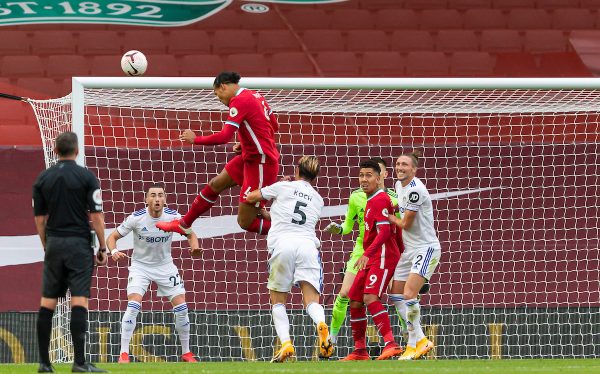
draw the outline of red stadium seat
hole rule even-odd
[[[145,75],[152,76],[179,76],[179,65],[174,55],[167,54],[163,54],[161,55],[153,55],[147,56],[148,60],[148,67]]]
[[[286,25],[280,16],[278,12],[272,11],[264,13],[244,13],[240,16],[241,28],[249,30],[261,30],[286,29]]]
[[[492,5],[492,0],[448,0],[448,8],[453,9],[462,10],[466,10],[478,8],[490,8]]]
[[[294,9],[284,14],[287,19],[294,28],[299,30],[318,29],[324,29],[329,28],[330,22],[330,16],[328,16],[324,10],[318,9]]]
[[[524,51],[534,53],[563,52],[567,51],[568,43],[568,39],[561,30],[528,30],[525,34]]]
[[[189,55],[182,58],[180,67],[182,76],[203,76],[214,77],[222,71],[224,70],[223,61],[220,56],[209,54],[204,55]]]
[[[88,76],[90,73],[90,66],[85,57],[78,55],[57,55],[55,56],[49,56],[47,67],[47,76],[50,78],[59,79],[68,78],[76,76]]]
[[[540,74],[534,55],[530,53],[498,53],[496,60],[496,65],[494,71],[494,75],[505,77],[538,77]]]
[[[287,30],[266,30],[258,32],[257,49],[258,53],[266,53],[270,54],[280,52],[285,52],[300,51],[301,47],[299,42],[291,32]]]
[[[112,55],[119,56],[122,51],[122,44],[121,39],[116,31],[97,30],[81,31],[79,35],[78,49],[78,53],[86,56],[105,55]]]
[[[359,76],[360,63],[356,55],[351,52],[321,52],[316,58],[317,63],[325,76],[336,77],[354,77]]]
[[[350,9],[342,9],[332,13],[330,27],[337,30],[363,29],[368,30],[374,28],[374,14],[368,10]]]
[[[535,8],[535,0],[492,0],[492,7],[499,9],[510,10],[518,8]]]
[[[337,30],[324,30],[308,30],[304,32],[302,38],[304,43],[310,52],[323,51],[341,51],[345,49],[345,43],[341,32]]]
[[[436,50],[445,52],[464,51],[475,51],[479,49],[479,41],[474,31],[468,30],[440,30],[438,34],[436,46]]]
[[[120,65],[120,58],[116,58],[116,56],[93,56],[91,64],[91,70],[90,74],[93,76],[111,76],[116,77],[124,75]]]
[[[520,30],[537,29],[547,29],[551,28],[551,18],[548,12],[542,9],[513,9],[508,16],[508,28]]]
[[[450,74],[454,76],[488,77],[493,75],[494,64],[494,60],[490,54],[486,52],[455,52],[450,59]]]
[[[409,9],[414,9],[418,10],[427,9],[439,9],[447,7],[447,0],[404,0],[404,8]]]
[[[540,71],[542,75],[552,77],[591,77],[593,75],[575,52],[566,52],[564,53],[549,53],[540,55]]]
[[[2,59],[2,63],[0,66],[0,72],[3,77],[13,77],[17,78],[32,77],[44,77],[44,66],[40,57],[36,55],[37,56],[6,56]]]
[[[413,9],[390,9],[388,10],[381,10],[376,13],[375,20],[375,28],[388,31],[392,31],[402,29],[418,29],[418,23],[419,25],[417,14]]]
[[[296,76],[301,77],[314,76],[314,69],[312,63],[304,53],[300,52],[286,52],[282,53],[273,54],[271,62],[271,75],[281,77],[292,77]]]
[[[347,47],[349,51],[359,52],[372,51],[384,51],[389,50],[389,42],[385,32],[378,30],[353,30],[348,32]]]
[[[544,9],[552,9],[567,8],[572,7],[577,5],[578,1],[578,0],[572,1],[574,0],[536,0],[536,4],[537,8]]]
[[[205,30],[210,31],[226,29],[240,29],[242,22],[242,18],[241,14],[233,10],[223,10],[212,15],[207,18],[193,24],[193,28]]]
[[[246,30],[217,30],[213,37],[213,53],[223,54],[246,53],[252,53],[256,51],[256,40],[250,31]]]
[[[429,9],[422,12],[420,20],[421,28],[426,30],[445,29],[457,29],[462,28],[463,23],[461,15],[457,10],[451,9]]]
[[[449,62],[444,53],[431,51],[408,52],[406,70],[407,68],[407,75],[411,76],[426,77],[443,77],[449,75]]]
[[[123,47],[124,51],[134,50],[138,50],[147,55],[152,54],[162,54],[167,53],[167,40],[162,31],[147,29],[142,30],[135,30],[125,31],[123,39]]]
[[[498,9],[470,9],[465,12],[464,19],[464,23],[465,29],[483,30],[484,29],[501,29],[506,28],[507,21],[504,13]]]
[[[75,38],[71,32],[67,31],[36,31],[33,36],[32,43],[32,52],[38,55],[40,55],[75,54],[77,43]]]
[[[556,9],[553,14],[553,28],[568,31],[579,29],[594,29],[596,22],[595,16],[589,9]]]
[[[418,30],[404,30],[402,31],[397,31],[393,33],[391,43],[391,50],[406,53],[413,51],[428,50],[434,50],[434,42],[432,36],[428,31]]]
[[[22,88],[32,92],[36,92],[46,96],[47,97],[60,97],[65,95],[69,93],[70,89],[68,91],[64,90],[62,84],[57,84],[56,80],[49,78],[18,78],[16,85],[20,88]]]
[[[580,0],[580,6],[581,8],[594,9],[594,10],[600,8],[600,0]]]
[[[403,8],[402,0],[359,0],[359,5],[361,9],[376,10],[385,9],[389,9],[393,10]]]
[[[30,50],[30,41],[25,31],[8,30],[2,32],[2,38],[0,38],[0,56],[11,55],[25,55],[29,54]]]
[[[10,100],[0,100],[0,126],[24,126],[27,121],[26,116],[26,112],[21,109],[19,102]]]
[[[189,29],[185,30],[173,30],[168,37],[168,53],[175,55],[184,55],[195,54],[210,53],[210,39],[206,31],[200,30],[194,30]]]
[[[492,53],[511,52],[521,52],[523,49],[523,43],[518,31],[514,30],[483,30],[481,36],[481,50]]]
[[[405,75],[405,67],[406,63],[404,58],[398,52],[365,52],[362,61],[362,75],[368,77],[399,77]]]
[[[225,70],[243,72],[244,76],[258,76],[256,77],[268,76],[269,72],[268,63],[263,54],[234,54],[225,58]]]
[[[25,124],[25,119],[23,122],[5,121],[4,118],[0,124],[0,145],[10,146],[19,145],[32,145],[39,146],[40,138],[40,132],[37,126],[30,124]]]

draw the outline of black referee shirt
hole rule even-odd
[[[33,207],[35,216],[48,215],[46,230],[47,236],[65,237],[70,236],[90,237],[90,229],[88,212],[102,212],[101,192],[97,178],[87,169],[78,165],[73,160],[63,160],[40,174],[33,187]]]

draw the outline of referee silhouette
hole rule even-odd
[[[40,361],[38,372],[54,372],[49,356],[49,347],[52,325],[52,319],[58,298],[66,295],[67,288],[71,290],[71,312],[70,329],[74,347],[74,360],[72,372],[107,372],[85,361],[85,350],[87,327],[87,312],[94,262],[100,265],[105,264],[107,259],[101,193],[97,179],[89,170],[76,164],[75,160],[78,153],[78,136],[72,132],[63,132],[56,138],[54,150],[59,157],[58,163],[40,174],[33,187],[33,205],[36,227],[45,252],[43,273],[41,306],[38,314],[37,327]],[[100,247],[97,256],[93,255],[90,221],[98,237]]]

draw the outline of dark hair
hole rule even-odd
[[[381,169],[378,162],[373,160],[374,159],[370,159],[362,162],[359,165],[361,169],[366,168],[370,168],[374,170],[377,174],[380,174],[381,173]]]
[[[150,189],[154,188],[158,188],[163,189],[164,192],[164,187],[162,183],[152,183],[151,186],[150,184],[146,190],[146,194],[148,194]]]
[[[299,171],[299,176],[312,182],[317,176],[319,172],[320,168],[319,159],[315,156],[304,156],[300,158],[298,163]]]
[[[232,84],[230,83],[236,84],[240,81],[241,77],[237,72],[228,71],[224,71],[217,75],[217,76],[214,81],[213,86],[214,87],[218,87],[222,84]]]
[[[55,144],[55,148],[58,155],[62,157],[74,155],[78,148],[78,138],[76,133],[68,131],[70,132],[64,132],[60,134],[56,137]]]
[[[401,154],[404,156],[408,157],[412,160],[413,164],[413,166],[418,167],[419,165],[419,159],[422,155],[422,152],[419,150],[414,150],[413,152]]]
[[[381,164],[385,166],[386,167],[388,166],[386,162],[383,158],[379,157],[374,157],[370,159],[378,163],[379,164]]]

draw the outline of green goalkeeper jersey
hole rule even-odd
[[[361,189],[357,189],[351,193],[348,204],[348,209],[345,216],[345,219],[342,225],[342,234],[349,234],[353,229],[355,222],[358,222],[359,228],[359,234],[352,253],[353,258],[355,256],[361,257],[364,252],[363,243],[365,229],[364,220],[364,211],[367,201],[366,193]],[[398,201],[396,192],[392,189],[386,189],[387,194],[390,196],[393,206],[398,207]],[[400,217],[399,213],[396,214]]]

